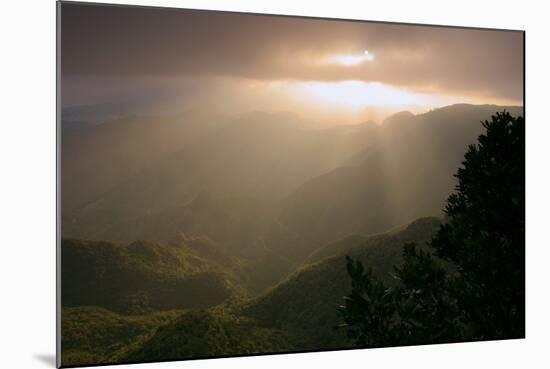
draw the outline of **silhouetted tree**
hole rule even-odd
[[[523,117],[514,118],[505,111],[493,117],[491,122],[483,122],[487,132],[479,137],[477,145],[471,145],[465,156],[465,161],[456,175],[459,181],[456,192],[449,197],[445,211],[450,221],[442,227],[431,243],[438,256],[451,262],[457,266],[459,275],[454,281],[454,290],[460,309],[464,311],[474,330],[472,334],[474,339],[494,339],[524,336],[525,230],[525,132]]]
[[[360,344],[372,347],[386,346],[391,345],[395,338],[394,335],[395,330],[393,326],[395,311],[393,303],[393,296],[386,288],[383,283],[373,276],[371,269],[364,270],[362,263],[347,257],[347,269],[352,281],[352,291],[350,296],[345,297],[345,309],[342,310],[348,327],[348,335]]]
[[[352,291],[339,310],[351,337],[360,345],[381,346],[416,344],[469,340],[515,338],[524,336],[525,230],[525,175],[525,146],[524,121],[522,117],[515,118],[505,111],[482,123],[487,132],[479,136],[477,145],[470,146],[456,175],[458,182],[455,192],[449,196],[445,210],[447,220],[430,243],[427,251],[420,250],[413,244],[406,244],[403,251],[404,261],[400,267],[395,267],[396,285],[387,287],[369,271],[365,271],[360,262],[347,258],[347,269],[352,281]]]

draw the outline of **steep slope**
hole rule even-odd
[[[282,211],[278,221],[299,239],[298,243],[280,243],[281,253],[291,252],[305,257],[320,245],[332,242],[352,234],[370,234],[380,232],[419,217],[441,215],[442,204],[455,185],[454,173],[461,162],[467,146],[475,141],[483,128],[480,122],[505,107],[486,105],[478,106],[460,104],[439,109],[423,114],[400,113],[389,118],[379,127],[376,138],[376,145],[372,145],[354,157],[345,165],[306,182],[281,202]],[[506,107],[514,114],[521,114],[523,109],[516,107]]]
[[[256,326],[253,321],[244,317],[238,317],[226,312],[211,309],[187,312],[175,321],[158,328],[152,336],[140,344],[118,353],[116,357],[118,362],[136,362],[162,360],[177,360],[216,357],[231,355],[240,355],[288,351],[287,340],[282,332],[272,329]]]
[[[259,297],[244,303],[236,301],[207,309],[153,313],[145,316],[123,316],[101,308],[93,307],[64,307],[63,312],[64,337],[63,341],[64,365],[84,364],[92,362],[107,363],[128,363],[144,361],[190,359],[249,354],[344,348],[355,347],[348,340],[343,331],[336,328],[340,322],[336,310],[349,290],[349,278],[346,273],[344,256],[349,255],[360,259],[377,274],[390,281],[393,264],[400,264],[403,243],[416,242],[421,245],[431,238],[441,224],[437,218],[424,218],[388,233],[368,237],[356,236],[338,244],[328,246],[317,253],[318,262],[304,265],[283,282]]]
[[[75,239],[63,239],[62,244],[62,305],[66,307],[90,305],[103,307],[121,313],[139,313],[157,310],[162,310],[205,307],[220,304],[236,294],[241,295],[234,276],[230,270],[205,259],[188,247],[184,246],[173,247],[146,241],[136,241],[126,245],[100,241],[87,241]]]
[[[94,120],[80,124],[68,120],[80,118],[83,114],[85,120],[88,112],[94,110],[97,106],[82,106],[63,113],[61,158],[62,204],[65,215],[94,201],[115,187],[171,154],[199,141],[215,128],[225,123],[223,116],[195,111],[189,111],[176,115],[159,116],[133,115],[129,112],[125,115],[113,117],[108,120]]]
[[[369,132],[376,128],[372,125],[348,126],[335,129],[315,130],[301,128],[299,120],[287,114],[250,113],[236,118],[192,145],[188,145],[153,165],[147,166],[104,192],[99,197],[63,214],[63,232],[65,236],[99,239],[98,235],[117,224],[185,205],[202,192],[208,192],[217,198],[254,197],[261,201],[273,201],[282,198],[306,180],[337,167],[361,150],[369,140]],[[105,157],[100,160],[95,158],[90,159],[94,165],[108,167],[117,172],[116,160]],[[100,175],[102,171],[91,167],[90,172]],[[74,178],[77,173],[69,172],[66,178]],[[141,150],[137,149],[136,161],[141,157]],[[134,152],[133,148],[124,152]]]
[[[226,254],[230,255],[251,257],[258,253],[257,243],[262,241],[258,238],[274,220],[275,214],[275,208],[274,204],[257,200],[251,197],[217,198],[206,192],[202,192],[188,204],[123,222],[117,224],[97,234],[97,238],[123,242],[128,242],[135,239],[144,239],[163,242],[170,242],[181,237],[207,236],[214,241],[223,245]]]
[[[226,253],[242,259],[241,271],[249,292],[256,293],[280,280],[318,248],[354,234],[371,234],[381,232],[419,217],[440,215],[443,202],[455,185],[454,174],[468,145],[474,141],[482,129],[480,122],[504,107],[485,105],[479,106],[462,104],[450,106],[419,115],[403,112],[388,118],[382,125],[368,124],[319,130],[304,130],[290,115],[256,113],[243,116],[209,135],[198,144],[181,151],[105,194],[98,200],[63,218],[63,231],[66,236],[73,234],[92,239],[108,239],[126,242],[136,239],[148,239],[166,242],[183,235],[187,237],[209,237]],[[507,107],[514,114],[522,113],[520,107]]]
[[[192,248],[199,245],[196,250],[205,260],[212,261],[231,267],[239,278],[240,284],[250,294],[255,294],[272,285],[295,266],[287,257],[268,247],[270,240],[268,236],[273,235],[274,223],[276,219],[276,204],[264,202],[248,197],[229,198],[224,199],[216,198],[207,193],[201,193],[187,205],[120,223],[98,234],[97,238],[125,242],[135,239],[145,239],[172,244],[183,243]],[[204,240],[197,244],[196,240]]]
[[[181,313],[172,311],[155,313],[147,315],[133,316],[123,316],[102,308],[86,306],[87,307],[70,307],[62,309],[62,361],[63,366],[83,365],[94,363],[108,363],[116,360],[114,355],[118,352],[147,338],[160,326],[166,324],[178,317]]]
[[[384,234],[361,238],[354,238],[357,242],[347,242],[347,247],[335,249],[336,254],[313,264],[306,264],[287,279],[261,296],[253,300],[243,308],[242,314],[254,319],[260,326],[280,330],[287,333],[293,350],[331,349],[350,346],[343,332],[334,328],[340,323],[336,309],[342,303],[342,299],[350,290],[350,282],[346,270],[345,255],[360,259],[366,267],[371,267],[375,274],[390,282],[393,265],[401,263],[403,243],[416,241],[418,245],[424,245],[435,233],[441,224],[437,218],[423,218],[415,221],[402,229]]]

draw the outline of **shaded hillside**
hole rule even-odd
[[[355,347],[348,340],[343,331],[334,328],[340,323],[336,309],[342,302],[342,298],[351,289],[345,267],[345,254],[358,258],[385,279],[391,279],[390,273],[394,263],[401,263],[403,243],[413,241],[421,244],[429,240],[441,224],[437,218],[423,218],[402,228],[385,234],[362,238],[360,243],[349,242],[349,248],[339,247],[335,254],[316,263],[304,265],[286,280],[259,297],[244,304],[186,312],[124,348],[106,356],[117,362],[131,362],[155,360],[171,360],[247,354],[330,349]]]
[[[382,232],[419,217],[441,215],[443,201],[456,184],[453,175],[467,146],[475,141],[482,128],[480,121],[488,117],[498,107],[487,105],[479,106],[462,104],[447,107],[416,115],[404,112],[388,118],[382,125],[368,124],[338,127],[322,130],[308,130],[301,128],[291,115],[255,113],[246,115],[210,134],[197,145],[193,145],[133,177],[98,199],[75,212],[63,216],[63,233],[93,239],[107,239],[128,242],[137,239],[148,239],[165,242],[178,238],[182,233],[186,237],[209,237],[226,253],[241,258],[244,266],[241,275],[249,291],[255,293],[278,282],[317,249],[353,234],[372,234]],[[520,108],[510,107],[511,112],[520,112]],[[280,201],[275,200],[284,193],[288,194]]]
[[[364,268],[360,261],[347,257],[347,272],[351,279],[352,289],[345,299],[345,304],[338,310],[350,337],[359,345],[366,347],[378,347],[521,338],[525,338],[525,122],[522,116],[514,117],[507,112],[498,112],[483,124],[484,131],[475,144],[469,146],[460,167],[456,170],[457,186],[445,202],[446,221],[430,241],[428,250],[419,250],[413,242],[403,247],[404,262],[395,268],[396,282],[391,285]]]
[[[216,198],[206,192],[202,192],[187,205],[168,209],[159,213],[147,215],[117,224],[96,235],[97,238],[126,242],[137,239],[144,239],[165,242],[170,242],[181,237],[206,236],[218,243],[223,244],[226,254],[249,257],[255,256],[262,247],[258,243],[263,241],[259,237],[275,219],[275,208],[274,204],[261,201],[251,197],[221,198]]]
[[[172,153],[200,140],[216,127],[225,122],[220,115],[190,111],[177,115],[156,117],[129,115],[114,117],[107,121],[91,121],[85,124],[78,124],[67,120],[79,118],[82,114],[86,118],[87,111],[95,109],[95,106],[73,108],[72,114],[64,115],[62,126],[61,174],[62,188],[62,203],[64,215],[96,200],[115,187]]]
[[[396,291],[395,266],[404,266],[405,244],[413,242],[423,250],[441,227],[441,207],[455,184],[453,176],[467,147],[484,128],[477,122],[497,107],[457,105],[418,115],[402,112],[391,117],[381,126],[369,124],[345,129],[353,138],[339,141],[338,164],[312,164],[332,136],[339,137],[340,130],[307,131],[290,124],[274,124],[289,116],[276,115],[260,125],[254,120],[265,115],[252,114],[250,121],[238,122],[212,134],[202,141],[145,170],[67,217],[74,223],[67,230],[121,243],[67,238],[62,240],[62,294],[64,334],[63,352],[66,363],[119,363],[358,347],[345,330],[336,328],[342,321],[337,309],[352,289],[346,266],[346,255],[364,264],[384,285],[376,296],[388,296],[388,287]],[[476,185],[483,197],[500,204],[499,198],[487,196],[478,170],[469,182]],[[454,264],[439,259],[442,272],[457,271]],[[503,161],[505,169],[519,156],[504,150],[508,159]],[[499,185],[506,185],[509,178],[498,166]],[[492,268],[479,269],[477,260],[472,268],[492,278]],[[479,212],[492,219],[491,206],[481,206]],[[500,306],[488,298],[481,306],[493,304],[500,313]],[[456,240],[460,245],[470,236],[458,236]],[[477,230],[480,223],[467,216]],[[311,137],[324,137],[311,145]],[[414,275],[413,279],[424,280],[423,274]],[[504,223],[494,221],[499,230]],[[478,235],[485,242],[487,233]],[[291,152],[305,146],[306,151]],[[506,278],[497,278],[500,286]]]
[[[284,229],[276,228],[276,204],[268,203],[245,197],[224,199],[215,198],[207,193],[202,193],[187,205],[164,211],[154,215],[147,215],[134,220],[123,222],[99,234],[96,238],[127,242],[136,239],[146,239],[178,245],[182,243],[196,250],[206,260],[232,267],[239,280],[240,284],[248,293],[253,295],[276,283],[281,277],[292,271],[295,266],[295,257],[284,255],[269,247],[272,242],[271,237],[275,238],[280,234],[286,234]]]
[[[227,270],[211,261],[207,261],[191,248],[185,246],[173,247],[145,241],[138,241],[125,245],[108,242],[71,239],[63,239],[62,244],[62,305],[66,307],[88,305],[99,306],[123,313],[138,313],[147,311],[205,307],[220,304],[239,291],[234,276]]]
[[[252,321],[244,317],[235,316],[230,313],[216,310],[201,310],[185,313],[174,322],[160,327],[151,337],[140,344],[116,354],[117,361],[124,362],[132,362],[166,360],[174,360],[215,357],[231,355],[247,355],[288,351],[287,339],[282,332],[272,329],[259,327]]]
[[[85,365],[91,363],[107,363],[116,360],[113,356],[116,352],[126,349],[130,345],[135,344],[148,337],[161,325],[165,324],[179,316],[179,312],[170,311],[137,316],[124,316],[99,307],[70,307],[62,309],[62,339],[61,343],[63,350],[62,362],[63,366],[74,365]]]
[[[424,218],[415,221],[401,230],[370,237],[348,239],[345,246],[333,250],[337,253],[316,263],[305,265],[286,280],[251,302],[243,308],[243,314],[255,319],[260,326],[282,330],[287,333],[293,350],[312,350],[349,347],[345,333],[334,328],[340,323],[336,309],[342,302],[343,296],[348,293],[351,287],[346,271],[345,255],[349,255],[362,261],[366,267],[372,267],[374,273],[384,280],[391,281],[391,273],[395,264],[399,265],[402,260],[403,243],[416,242],[421,245],[430,240],[439,227],[440,221],[436,218]]]
[[[140,171],[113,186],[91,201],[63,214],[63,235],[85,238],[93,238],[119,223],[154,214],[168,209],[185,205],[202,192],[208,192],[217,198],[254,197],[262,201],[274,201],[283,197],[306,180],[335,168],[360,151],[370,139],[370,132],[376,127],[372,125],[348,126],[336,129],[310,130],[301,128],[297,119],[286,114],[251,113],[224,123],[222,127],[192,145],[182,146],[178,151],[151,166],[142,166]],[[110,150],[106,150],[103,158],[91,157],[90,162],[102,169],[90,168],[90,172],[98,174],[99,178],[83,179],[83,186],[95,186],[94,181],[103,180],[102,171],[105,165],[118,174],[116,155],[112,160]],[[123,152],[139,152],[136,157],[126,159],[139,161],[143,150],[137,148]],[[78,173],[69,171],[66,178],[74,178]]]
[[[389,118],[379,127],[376,144],[364,150],[350,160],[348,164],[306,182],[284,200],[279,221],[292,233],[299,235],[300,241],[299,247],[305,256],[321,245],[354,234],[369,234],[381,232],[419,217],[441,215],[442,205],[456,183],[453,176],[463,157],[463,153],[482,131],[481,120],[488,119],[499,107],[488,105],[477,106],[461,104],[435,110],[415,116],[409,113],[399,113]],[[296,254],[297,244],[279,245],[286,253],[290,249]],[[507,110],[521,114],[521,108],[511,107]]]

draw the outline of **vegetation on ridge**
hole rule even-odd
[[[219,158],[205,158],[213,173],[175,174],[178,152],[156,174],[195,181],[178,189],[155,187],[164,177],[150,178],[146,169],[130,185],[121,182],[106,196],[80,208],[74,205],[71,229],[89,235],[89,239],[65,237],[62,241],[62,365],[108,364],[281,352],[524,337],[524,120],[502,112],[479,127],[468,121],[494,107],[456,106],[435,110],[422,115],[398,114],[384,123],[384,128],[375,126],[347,128],[354,134],[364,129],[376,139],[359,149],[361,139],[339,154],[340,165],[288,186],[286,195],[277,200],[202,191],[188,198],[183,192],[200,185],[200,178],[215,173]],[[288,138],[287,133],[271,136],[279,128],[270,121],[243,140]],[[250,127],[249,121],[206,138],[217,142],[227,135],[240,142],[238,128]],[[153,192],[139,200],[141,209],[129,207],[120,215],[118,205],[129,205],[145,186]],[[470,145],[455,179],[446,173],[456,169],[467,142],[481,132],[477,145]],[[333,132],[308,141],[308,155],[314,155]],[[444,191],[448,195],[456,182],[457,189],[448,199],[444,218],[438,217]],[[157,190],[162,192],[168,207],[150,201]],[[108,201],[127,190],[132,192],[117,205]],[[262,176],[255,171],[248,184],[262,186]],[[107,216],[88,230],[81,227],[95,217]],[[273,158],[262,156],[261,170],[268,169]],[[427,149],[427,131],[435,144]],[[270,175],[269,192],[277,182]],[[234,179],[229,167],[222,174]],[[223,188],[223,181],[214,184],[217,189]],[[209,149],[191,148],[206,153]]]
[[[397,283],[391,288],[360,262],[348,257],[347,268],[352,280],[352,290],[339,311],[346,324],[349,335],[358,345],[372,347],[478,340],[520,338],[525,337],[525,160],[525,128],[523,117],[514,118],[507,112],[497,114],[482,124],[487,132],[479,136],[477,145],[470,145],[463,162],[456,175],[459,181],[455,192],[449,196],[445,210],[448,218],[431,241],[429,250],[419,250],[415,243],[406,243],[403,249],[404,265],[394,267]]]

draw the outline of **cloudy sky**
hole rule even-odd
[[[61,12],[63,105],[67,106],[112,100],[203,96],[235,98],[243,109],[255,100],[281,108],[286,104],[291,108],[306,103],[351,110],[362,110],[379,107],[407,107],[428,108],[459,102],[521,105],[523,97],[523,33],[517,32],[387,24],[199,11],[64,4]]]

